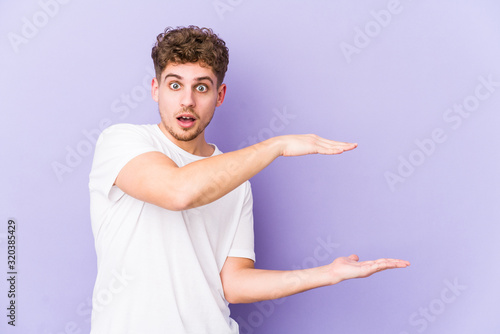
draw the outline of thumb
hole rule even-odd
[[[348,258],[352,260],[357,262],[358,260],[359,262],[359,257],[355,254],[353,254],[348,257]]]

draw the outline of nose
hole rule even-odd
[[[180,103],[182,108],[193,108],[195,105],[194,95],[192,91],[190,90],[184,90],[183,94],[182,95]]]

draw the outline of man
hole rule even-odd
[[[168,29],[158,36],[152,52],[156,75],[152,82],[152,97],[158,103],[161,121],[158,125],[141,125],[119,124],[106,129],[98,140],[90,178],[91,216],[98,261],[98,272],[93,297],[92,334],[159,333],[193,333],[238,334],[238,324],[229,317],[228,303],[247,303],[283,297],[318,287],[332,285],[346,279],[368,276],[382,270],[409,266],[409,262],[393,259],[359,262],[356,255],[336,259],[329,265],[298,271],[259,270],[254,268],[252,196],[248,180],[280,156],[296,156],[310,154],[338,154],[353,149],[358,145],[329,140],[313,135],[292,135],[275,137],[240,150],[223,154],[213,145],[207,143],[204,134],[216,108],[223,103],[226,91],[223,81],[228,62],[228,51],[224,42],[208,29],[191,26],[186,28]]]

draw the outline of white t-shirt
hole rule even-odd
[[[230,310],[224,297],[220,273],[227,256],[250,258],[255,261],[251,188],[248,181],[215,202],[197,208],[181,211],[171,211],[136,199],[126,194],[113,184],[121,169],[133,158],[143,153],[157,151],[164,153],[180,167],[203,158],[184,151],[169,140],[156,125],[142,125],[120,124],[106,129],[98,139],[89,184],[92,228],[96,247],[98,270],[93,296],[92,326],[91,334],[235,334],[239,332],[237,323],[229,317]],[[221,153],[215,146],[214,156]]]

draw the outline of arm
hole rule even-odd
[[[228,257],[220,273],[226,300],[231,303],[248,303],[285,297],[319,287],[333,285],[347,279],[367,277],[377,272],[388,269],[403,268],[411,265],[408,261],[393,259],[382,259],[359,262],[358,255],[351,255],[347,257],[340,257],[327,265],[308,269],[285,271],[254,269],[254,263],[251,259],[232,257]]]
[[[151,203],[170,210],[183,210],[200,206],[210,203],[220,198],[248,180],[267,166],[275,159],[280,156],[295,156],[309,154],[339,154],[345,151],[354,149],[357,145],[324,139],[315,135],[286,135],[272,138],[257,144],[235,151],[200,160],[179,168],[173,161],[163,154],[158,152],[150,152],[139,155],[126,164],[120,172],[115,182],[120,189],[131,196],[143,201]]]

